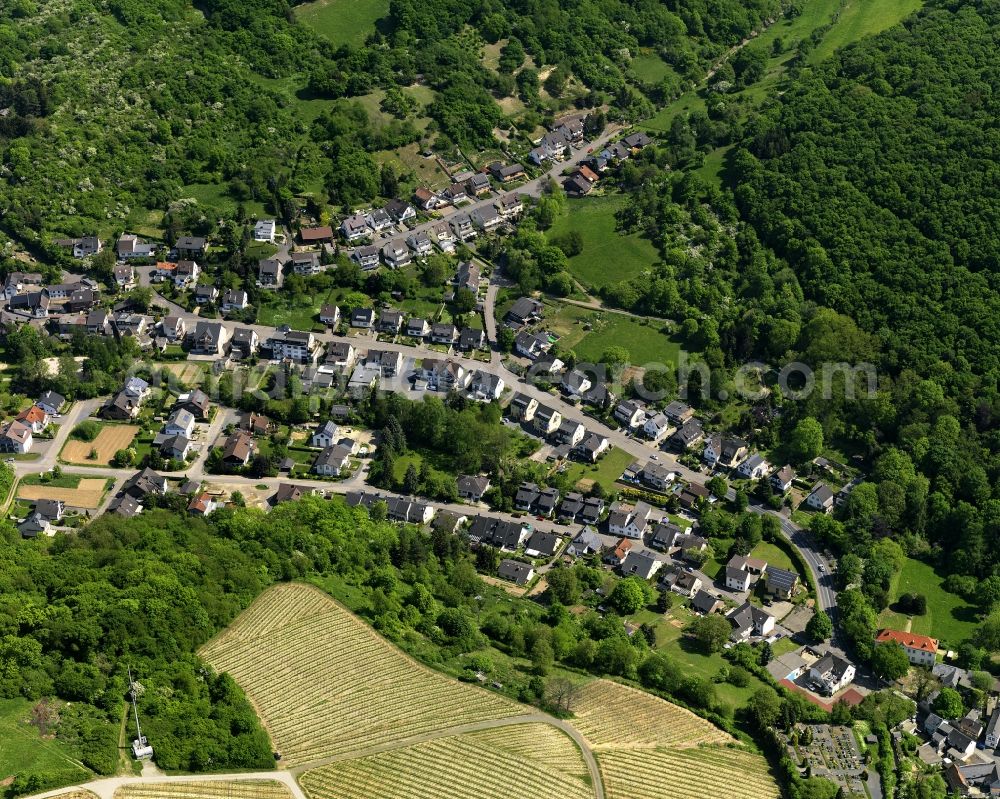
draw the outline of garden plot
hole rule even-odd
[[[115,453],[130,446],[141,428],[134,425],[115,425],[104,425],[94,440],[86,441],[71,439],[66,442],[60,456],[65,462],[74,464],[100,466],[108,466]]]
[[[108,481],[104,478],[80,478],[76,487],[60,487],[48,485],[26,485],[22,483],[18,489],[18,497],[27,500],[50,499],[63,501],[67,506],[84,509],[94,509],[98,508],[105,493]]]

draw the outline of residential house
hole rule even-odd
[[[621,538],[616,542],[615,546],[607,551],[602,560],[607,564],[617,567],[623,564],[634,546],[634,542],[626,538]]]
[[[315,226],[302,228],[299,233],[299,237],[302,244],[309,245],[332,244],[334,233],[330,226]]]
[[[416,211],[411,205],[403,200],[396,198],[388,202],[384,208],[391,218],[397,222],[405,222],[416,217]]]
[[[254,240],[260,242],[273,243],[275,238],[276,224],[274,219],[263,219],[256,222],[254,228]]]
[[[480,370],[476,370],[471,373],[468,388],[469,395],[474,399],[487,402],[498,400],[502,394],[505,384],[502,378],[494,374]]]
[[[47,318],[49,313],[50,297],[47,290],[42,290],[13,296],[8,303],[9,310],[16,312],[38,319]]]
[[[406,242],[417,258],[424,258],[431,254],[433,250],[433,242],[428,232],[421,230],[412,233],[407,237]]]
[[[383,246],[381,253],[383,261],[392,268],[402,268],[408,265],[412,262],[412,257],[409,249],[404,240],[400,239],[394,239]]]
[[[773,632],[776,622],[775,617],[749,602],[743,604],[726,615],[733,627],[731,639],[735,641],[746,640],[752,636],[765,637]]]
[[[99,299],[99,292],[88,288],[78,288],[71,293],[65,300],[63,304],[63,311],[69,313],[85,312],[91,310],[97,303]]]
[[[688,483],[682,487],[678,495],[678,501],[682,509],[690,512],[697,510],[702,503],[709,503],[713,501],[711,493],[705,486],[695,483]]]
[[[590,525],[597,525],[605,509],[605,504],[604,500],[598,497],[589,497],[584,502],[584,506],[579,515],[579,519],[583,524]]]
[[[380,312],[376,328],[377,332],[388,334],[394,336],[399,333],[404,321],[404,315],[400,311],[390,308],[385,308]]]
[[[599,535],[590,528],[585,528],[572,539],[566,549],[566,554],[575,558],[583,557],[600,552],[603,548],[603,542]]]
[[[532,566],[528,564],[508,559],[503,559],[500,564],[497,573],[500,579],[515,583],[516,585],[523,586],[528,584],[534,578],[534,570]]]
[[[564,521],[573,521],[583,508],[584,500],[583,495],[576,492],[569,492],[563,498],[558,508],[557,518]]]
[[[217,356],[226,353],[229,337],[229,333],[221,323],[198,321],[191,336],[191,353],[196,354]]]
[[[486,346],[486,339],[484,331],[478,328],[465,327],[461,331],[457,345],[460,351],[469,351],[477,349],[484,349]]]
[[[988,724],[985,730],[985,736],[984,741],[987,749],[995,749],[1000,743],[1000,704],[997,704],[994,708]]]
[[[186,333],[187,327],[184,317],[171,315],[162,318],[159,324],[161,333],[169,342],[183,341]]]
[[[532,558],[550,558],[555,555],[562,543],[562,538],[558,535],[549,532],[535,531],[530,536],[525,545],[525,555]]]
[[[205,256],[207,242],[204,237],[190,236],[182,236],[176,242],[174,248],[179,258],[184,259],[192,259]]]
[[[245,467],[253,456],[256,449],[256,445],[252,437],[246,432],[240,430],[231,434],[227,439],[224,445],[222,459],[227,466],[234,467]]]
[[[348,243],[351,244],[370,237],[372,232],[368,224],[366,217],[362,214],[354,214],[344,219],[341,224],[339,230]]]
[[[365,361],[366,365],[374,367],[380,372],[382,377],[390,378],[395,376],[401,371],[403,359],[401,353],[394,351],[373,349],[368,351]]]
[[[501,183],[505,183],[524,178],[526,173],[522,164],[516,163],[505,165],[499,162],[493,162],[488,168],[493,178]]]
[[[770,464],[758,453],[754,453],[741,462],[737,469],[738,474],[743,477],[749,479],[759,479],[766,476],[771,470]]]
[[[539,406],[538,401],[532,397],[522,393],[515,393],[508,408],[511,417],[516,420],[524,422],[532,422]]]
[[[23,454],[29,452],[33,444],[33,435],[31,426],[22,422],[15,420],[3,424],[0,428],[0,452],[7,453]]]
[[[709,466],[719,466],[731,468],[747,455],[747,444],[740,439],[732,437],[724,437],[718,434],[714,434],[706,438],[702,457]]]
[[[269,433],[271,426],[270,420],[266,416],[250,412],[246,412],[241,415],[238,425],[239,429],[254,436],[264,436]]]
[[[653,461],[648,461],[644,466],[639,474],[639,479],[646,485],[659,491],[666,491],[676,478],[675,472],[663,464]]]
[[[693,598],[703,586],[703,581],[695,574],[691,572],[682,571],[677,573],[670,586],[670,590],[683,596],[689,598]]]
[[[656,413],[648,417],[643,424],[643,432],[646,437],[654,441],[658,441],[673,427],[667,416],[663,413]]]
[[[505,318],[508,322],[518,326],[524,326],[535,322],[541,319],[543,307],[540,301],[526,297],[521,297],[516,301],[506,313]]]
[[[225,313],[244,310],[249,306],[249,300],[247,292],[239,289],[229,289],[224,292],[220,305],[221,310]]]
[[[793,595],[798,584],[799,578],[796,572],[775,567],[769,565],[764,574],[765,585],[768,592],[783,599],[790,599]]]
[[[484,233],[489,233],[498,227],[504,221],[494,206],[485,206],[475,209],[472,213],[471,217],[473,223],[476,228]]]
[[[562,186],[568,195],[580,197],[585,196],[591,192],[593,188],[593,184],[579,173],[578,170],[571,175],[563,180]]]
[[[433,343],[451,345],[455,342],[458,332],[454,324],[450,322],[438,322],[431,327],[430,338]]]
[[[454,214],[449,220],[449,223],[455,236],[458,240],[465,241],[475,237],[475,229],[471,218],[468,213]]]
[[[339,372],[344,372],[352,367],[356,360],[356,352],[354,347],[349,342],[341,341],[333,341],[328,344],[326,349],[324,362]]]
[[[728,565],[725,569],[725,584],[726,588],[737,592],[745,592],[749,590],[753,582],[753,576],[748,572]]]
[[[311,332],[286,329],[277,329],[265,343],[264,348],[270,351],[272,358],[276,360],[287,360],[298,363],[310,363],[314,362],[319,352],[319,343]]]
[[[156,246],[142,240],[134,234],[123,234],[116,244],[116,249],[117,255],[120,260],[126,260],[152,258],[155,254]]]
[[[806,506],[811,509],[819,512],[828,513],[833,509],[834,503],[834,495],[831,489],[825,484],[820,482],[815,484],[811,492],[807,497],[805,501]]]
[[[305,276],[310,276],[322,273],[326,271],[326,266],[321,262],[320,253],[311,251],[293,252],[289,257],[293,272],[298,275]]]
[[[784,494],[790,489],[795,476],[795,472],[789,465],[785,465],[771,476],[770,481],[771,486],[774,491],[779,494]]]
[[[279,483],[276,493],[269,498],[269,504],[275,506],[284,502],[294,502],[311,493],[312,489],[307,486],[284,483]]]
[[[562,392],[568,396],[574,397],[583,395],[589,390],[592,384],[590,377],[576,368],[565,373],[561,381],[561,386]]]
[[[379,234],[393,227],[393,220],[384,209],[375,209],[366,215],[366,220],[370,228],[377,234]]]
[[[539,515],[547,517],[552,515],[559,501],[560,493],[558,489],[549,487],[541,490],[535,503],[535,512]]]
[[[432,241],[443,253],[454,253],[456,238],[448,222],[443,221],[434,225],[431,229],[430,233]]]
[[[172,459],[182,461],[186,460],[193,446],[193,442],[187,437],[183,435],[170,435],[166,433],[158,433],[153,440],[153,445],[158,447],[160,454],[167,459]]]
[[[457,289],[466,288],[475,295],[478,294],[481,280],[481,270],[478,265],[470,261],[464,261],[459,264],[452,282]]]
[[[49,423],[49,415],[39,405],[35,404],[22,411],[16,418],[17,421],[29,426],[34,434],[42,433]]]
[[[691,600],[691,606],[694,611],[702,615],[709,615],[715,613],[725,607],[721,599],[709,593],[703,589],[700,589]]]
[[[490,193],[492,187],[488,176],[483,173],[476,173],[469,178],[465,184],[466,190],[470,196],[479,197]]]
[[[39,273],[32,273],[12,272],[8,276],[4,284],[3,295],[5,300],[9,300],[18,294],[24,293],[34,289],[40,289],[42,285],[42,275]]]
[[[820,685],[823,693],[831,696],[846,687],[853,681],[856,671],[855,666],[845,659],[831,653],[827,653],[809,667],[809,677],[816,684]]]
[[[704,432],[700,421],[693,419],[689,419],[678,428],[669,439],[669,444],[673,449],[682,451],[689,449],[698,443],[704,437]]]
[[[273,258],[259,260],[258,267],[257,286],[264,289],[276,289],[280,288],[283,282],[283,265],[280,260]]]
[[[85,328],[88,333],[94,335],[106,335],[109,317],[108,311],[104,309],[94,309],[87,314],[85,321]],[[179,338],[183,339],[183,329]],[[172,341],[176,340],[176,338],[167,340]],[[180,317],[172,317],[177,320]]]
[[[182,435],[189,439],[192,438],[196,422],[195,415],[190,411],[184,408],[175,408],[170,414],[164,427],[164,433],[171,436],[178,435]]]
[[[912,665],[931,667],[935,663],[938,646],[938,640],[928,636],[885,628],[879,631],[875,639],[876,643],[898,643],[903,649]]]
[[[327,447],[317,455],[312,468],[318,474],[326,476],[339,476],[343,470],[349,467],[351,451],[348,447],[338,444]]]
[[[521,332],[515,338],[514,348],[516,353],[522,356],[533,360],[548,352],[551,348],[552,343],[547,335],[541,333]],[[588,388],[591,386],[588,380]]]
[[[541,490],[537,484],[528,482],[520,484],[514,498],[514,507],[520,511],[530,511],[538,499]]]
[[[634,576],[644,580],[650,580],[666,563],[648,550],[637,551],[633,549],[619,568],[620,573],[624,576]]]
[[[202,492],[192,496],[188,506],[188,512],[198,515],[205,516],[224,505],[220,497],[214,496],[207,492]]]
[[[196,285],[201,272],[200,266],[193,260],[179,260],[173,272],[173,278],[175,286],[179,288],[186,288]]]
[[[40,395],[35,404],[50,416],[58,416],[61,409],[66,403],[65,397],[51,390],[47,390]]]
[[[112,277],[116,287],[120,291],[127,291],[134,287],[136,282],[135,273],[131,265],[127,264],[117,264],[114,268]]]
[[[610,445],[609,440],[604,436],[594,432],[591,432],[586,434],[574,449],[574,453],[582,460],[590,463],[594,463],[609,449]]]
[[[340,310],[338,306],[333,304],[327,304],[322,306],[319,315],[320,322],[331,327],[335,327],[339,324],[340,318]]]
[[[558,442],[564,444],[574,447],[581,442],[586,432],[585,428],[583,424],[575,420],[564,418],[555,433],[555,437]]]
[[[693,417],[694,412],[691,407],[678,401],[672,401],[664,408],[664,413],[673,424],[678,425],[682,425]]]
[[[418,187],[414,192],[413,197],[413,201],[421,210],[428,211],[438,208],[442,203],[441,199],[432,191],[424,187]]]
[[[644,424],[646,417],[646,409],[644,403],[638,400],[627,400],[618,404],[614,412],[614,418],[622,424],[629,428],[635,428]]]
[[[372,245],[367,245],[356,248],[350,257],[356,262],[363,271],[372,271],[378,268],[380,261],[380,252],[378,248]]]
[[[311,446],[319,448],[325,448],[334,444],[338,439],[339,428],[332,420],[328,420],[319,427],[312,435],[310,441]]]
[[[640,150],[652,143],[652,140],[645,132],[639,131],[625,137],[622,141],[626,146],[633,150]]]
[[[561,423],[562,419],[562,415],[558,410],[539,404],[536,409],[534,416],[534,428],[536,432],[543,436],[547,436],[555,432]]]
[[[212,285],[203,284],[195,287],[193,296],[196,304],[200,306],[206,305],[215,302],[218,297],[219,293],[218,289]]]
[[[512,193],[499,198],[493,205],[503,220],[508,221],[515,219],[523,212],[523,202],[520,195]]]
[[[259,339],[256,331],[250,328],[235,328],[230,342],[233,355],[244,359],[253,357],[257,352],[259,345]]]
[[[373,326],[376,316],[375,311],[371,308],[358,308],[352,311],[350,322],[350,327],[355,328],[369,329]]]
[[[445,202],[454,205],[468,201],[469,197],[464,186],[460,183],[453,183],[442,191],[440,195]]]
[[[462,498],[475,502],[481,501],[483,496],[490,486],[491,482],[489,476],[482,476],[460,475],[457,480],[458,495]]]

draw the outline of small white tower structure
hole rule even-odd
[[[136,700],[140,689],[136,682],[134,682],[131,676],[131,672],[129,667],[128,673],[130,685],[130,697],[132,702],[137,732],[137,738],[133,740],[132,747],[133,753],[135,758],[141,760],[150,759],[153,755],[153,748],[149,745],[146,737],[142,734],[138,716]]]

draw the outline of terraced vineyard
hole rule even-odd
[[[419,665],[378,636],[374,631],[315,587],[299,584],[285,584],[269,589],[225,631],[203,647],[199,654],[219,671],[229,672],[241,685],[256,708],[284,762],[290,766],[366,748],[475,721],[513,716],[527,711],[522,706],[480,688],[459,683]]]
[[[727,743],[734,740],[728,734],[688,710],[636,689],[606,680],[596,680],[583,687],[574,706],[574,717],[572,723],[594,748],[627,746],[634,747],[663,745],[676,746],[693,746],[706,743]]]
[[[706,746],[683,749],[620,749],[601,751],[597,755],[608,799],[703,799],[708,796],[717,799],[778,799],[781,795],[779,787],[768,772],[766,761],[758,755],[728,747]]]
[[[537,799],[542,796],[563,799],[591,799],[594,791],[584,775],[587,771],[577,746],[559,730],[544,724],[525,724],[443,738],[354,760],[335,763],[305,773],[299,781],[311,799],[410,799],[483,799],[488,796],[508,799]]]
[[[162,782],[135,782],[124,785],[115,791],[114,799],[291,799],[291,793],[286,786],[276,781],[220,781]]]

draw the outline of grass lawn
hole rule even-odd
[[[374,31],[376,21],[387,14],[389,6],[388,0],[316,0],[296,7],[294,12],[300,21],[330,41],[336,46],[344,44],[361,44],[369,33]]]
[[[867,36],[876,34],[891,27],[922,7],[922,0],[848,0],[841,10],[838,20],[816,48],[808,55],[809,63],[816,63],[830,56],[837,49]]]
[[[573,348],[580,360],[597,362],[608,347],[615,346],[623,346],[629,351],[632,365],[639,366],[654,363],[676,366],[680,349],[680,345],[663,333],[655,323],[645,324],[631,317],[618,314],[607,314],[602,322],[594,326]]]
[[[181,188],[181,198],[194,198],[200,206],[212,208],[226,215],[234,215],[239,202],[230,195],[227,184],[189,184]],[[242,203],[249,216],[266,217],[268,214],[262,202],[251,200],[247,200]]]
[[[569,267],[572,274],[588,287],[597,288],[631,278],[651,268],[660,257],[652,242],[636,234],[622,235],[616,229],[615,212],[627,201],[620,195],[568,199],[568,212],[556,220],[549,233],[550,239],[572,231],[580,232],[583,240],[583,250],[569,260]]]
[[[591,465],[573,461],[566,470],[566,476],[575,485],[582,480],[588,481],[584,487],[588,487],[594,482],[599,482],[608,491],[613,490],[614,485],[626,467],[632,463],[634,457],[622,450],[612,447],[597,464]]]
[[[402,178],[402,184],[404,188],[414,189],[418,186],[426,186],[435,190],[443,189],[450,184],[450,178],[441,168],[435,158],[427,158],[422,155],[419,141],[394,150],[388,151],[380,151],[373,154],[375,159],[379,164],[388,163],[394,164]],[[412,173],[412,180],[408,177]],[[406,195],[401,191],[402,197]]]
[[[936,573],[930,565],[914,559],[907,559],[899,575],[895,578],[891,587],[890,608],[880,615],[880,624],[904,630],[908,617],[892,610],[893,605],[902,593],[921,593],[927,598],[927,613],[923,616],[913,616],[910,631],[918,634],[929,635],[938,639],[949,648],[954,648],[973,633],[977,622],[976,609],[961,598],[943,589],[943,576]]]
[[[695,617],[688,608],[676,605],[670,612],[670,619],[660,624],[657,630],[657,650],[665,653],[677,661],[684,668],[686,676],[696,676],[712,681],[722,667],[728,665],[720,653],[707,655],[697,650],[682,638],[683,629]],[[714,686],[720,701],[728,705],[732,709],[744,706],[752,693],[763,685],[758,678],[752,677],[749,686],[740,688],[727,683],[718,683]]]
[[[772,543],[765,542],[761,542],[751,551],[750,556],[764,560],[770,565],[783,569],[791,571],[798,571],[788,554],[778,546]]]
[[[630,70],[637,79],[645,83],[658,83],[673,71],[670,65],[654,53],[643,53],[633,58],[630,65]]]
[[[0,749],[0,774],[11,775],[27,772],[61,771],[81,766],[66,745],[55,738],[42,738],[36,728],[27,723],[33,703],[24,699],[0,699],[0,740],[4,741]]]
[[[318,316],[322,306],[332,301],[331,292],[324,292],[297,298],[291,296],[281,291],[263,294],[265,298],[261,303],[258,313],[258,324],[276,327],[286,323],[296,330],[309,331],[315,326],[319,325]]]

